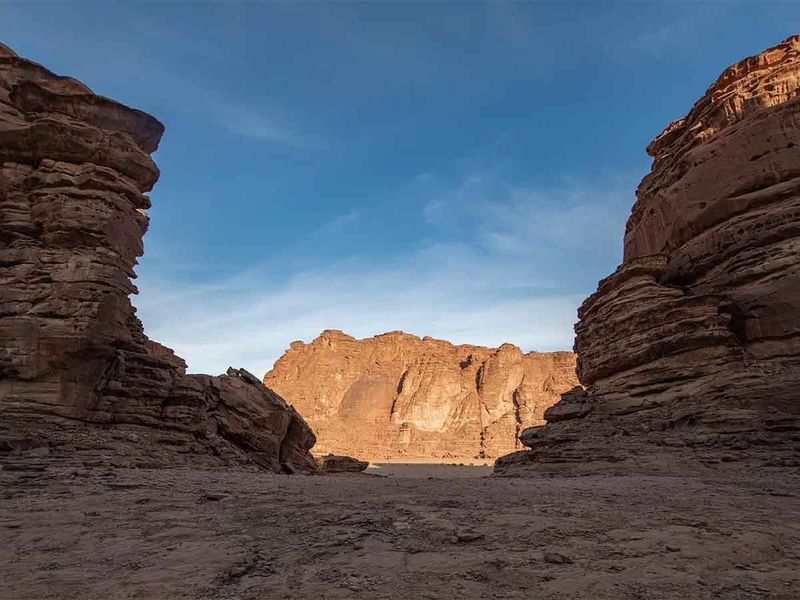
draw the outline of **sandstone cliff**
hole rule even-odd
[[[514,345],[506,344],[497,349],[466,345],[456,346],[446,341],[393,332],[360,341],[339,331],[327,330],[311,343],[294,342],[264,379],[265,384],[290,400],[308,420],[317,435],[319,452],[345,453],[371,460],[468,460],[495,457],[518,447],[517,437],[522,428],[541,422],[543,411],[555,402],[560,394],[576,385],[574,354],[567,352],[525,354]]]
[[[192,461],[254,463],[276,471],[314,468],[309,451],[315,437],[301,417],[282,399],[245,372],[231,369],[226,376],[185,375],[185,363],[168,349],[146,338],[129,300],[137,257],[143,253],[142,238],[148,226],[149,192],[160,173],[149,155],[156,150],[164,127],[147,114],[94,94],[89,88],[72,78],[60,77],[0,45],[0,341],[0,457],[30,450],[67,456],[83,449],[105,460],[129,464],[172,465],[190,456]]]
[[[763,464],[797,464],[800,443],[800,127],[800,36],[793,36],[780,44],[727,68],[685,117],[671,124],[646,149],[654,158],[652,169],[637,189],[637,199],[626,227],[624,262],[580,307],[575,341],[579,378],[588,393],[571,393],[546,416],[549,425],[524,432],[522,439],[533,450],[502,458],[495,467],[498,473],[520,472],[522,467],[541,467],[561,463],[621,462],[660,469],[753,459]]]

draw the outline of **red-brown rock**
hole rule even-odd
[[[580,307],[575,342],[580,380],[588,393],[568,396],[547,415],[548,426],[522,434],[531,451],[500,459],[495,472],[510,473],[567,463],[582,466],[609,463],[665,470],[750,460],[766,464],[799,464],[800,452],[800,115],[800,36],[793,36],[775,47],[728,68],[685,117],[673,123],[647,147],[654,160],[652,170],[642,181],[625,233],[624,263]]]
[[[558,398],[560,394],[576,385],[575,356],[570,352],[524,353],[511,343],[495,348],[452,344],[446,341],[393,332],[358,341],[339,331],[327,330],[311,343],[294,342],[265,377],[265,384],[290,400],[308,420],[317,435],[319,451],[351,455],[371,461],[390,460],[426,460],[434,462],[493,458],[520,447],[517,437],[523,427],[543,422],[542,415]]]
[[[316,465],[323,471],[330,473],[353,472],[360,472],[366,470],[369,465],[367,461],[361,461],[348,456],[328,454],[330,455],[316,457]]]
[[[173,464],[183,461],[254,463],[273,470],[313,470],[313,433],[295,410],[253,376],[233,368],[225,376],[185,375],[185,363],[169,349],[147,339],[128,297],[137,291],[131,281],[148,222],[149,192],[160,174],[150,155],[158,145],[164,126],[153,117],[97,95],[77,80],[58,76],[0,45],[0,326],[0,448],[14,453],[26,439],[36,446],[47,445],[65,455],[82,450],[126,463]]]

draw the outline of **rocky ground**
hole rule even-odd
[[[11,600],[60,598],[101,599],[387,599],[460,598],[703,599],[800,598],[800,472],[760,471],[741,479],[666,477],[431,478],[416,476],[337,475],[285,476],[244,471],[162,470],[38,466],[33,462],[0,470],[0,598]]]

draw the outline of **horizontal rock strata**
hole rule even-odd
[[[226,376],[185,375],[185,363],[170,350],[146,337],[129,299],[136,260],[143,252],[142,238],[148,226],[149,192],[160,174],[150,155],[157,148],[164,126],[149,115],[97,95],[77,80],[58,76],[0,44],[0,341],[0,458],[30,451],[68,456],[83,450],[109,461],[155,466],[194,461],[251,463],[277,471],[315,468],[309,452],[315,437],[301,417],[287,403],[247,372],[231,369]]]
[[[557,400],[560,394],[576,385],[575,358],[571,352],[525,353],[509,343],[495,349],[468,345],[454,345],[446,341],[394,332],[359,340],[336,330],[327,330],[310,344],[295,341],[265,377],[264,383],[289,400],[308,419],[318,438],[317,451],[348,454],[371,461],[390,460],[427,460],[436,462],[493,458],[520,447],[517,438],[522,428],[542,422],[543,412]]]
[[[780,44],[728,68],[685,117],[669,125],[646,149],[654,158],[652,170],[641,182],[625,234],[624,262],[580,307],[575,346],[578,357],[578,375],[587,393],[572,393],[552,409],[546,426],[524,432],[522,441],[532,449],[499,460],[495,471],[508,474],[534,468],[601,463],[664,469],[754,461],[760,464],[800,464],[800,138],[800,37],[793,36]]]

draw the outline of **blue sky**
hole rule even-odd
[[[134,300],[149,336],[177,349],[195,371],[217,373],[234,364],[262,375],[293,339],[312,340],[323,328],[340,328],[360,337],[395,329],[486,346],[510,341],[528,350],[570,349],[577,306],[620,261],[622,234],[638,182],[650,167],[644,146],[672,120],[683,115],[723,68],[790,35],[800,20],[800,3],[722,2],[365,3],[111,2],[26,2],[0,4],[0,38],[22,55],[86,82],[97,92],[153,114],[167,125],[156,159],[163,173],[154,191],[146,254],[138,267],[140,295]]]

